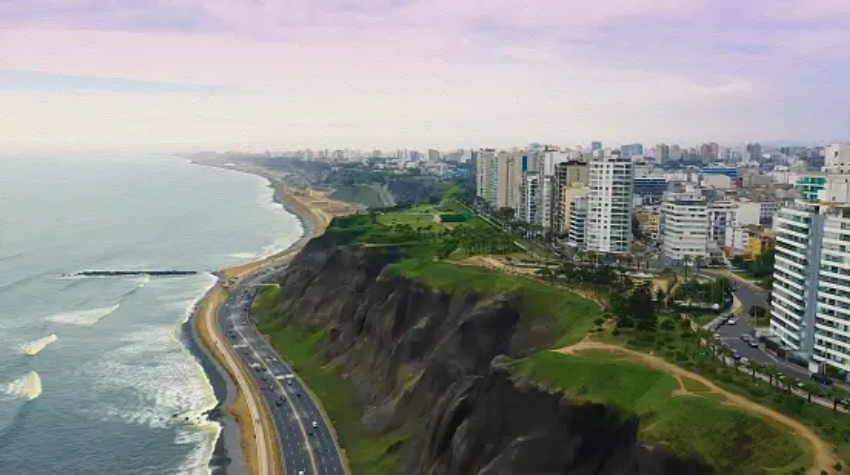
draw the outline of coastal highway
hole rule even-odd
[[[259,386],[274,423],[282,453],[282,464],[287,475],[343,475],[347,473],[332,430],[317,402],[313,400],[310,393],[286,362],[281,359],[274,349],[262,336],[255,326],[249,310],[259,286],[283,271],[283,265],[261,270],[240,279],[230,290],[229,296],[219,309],[217,321],[222,334],[226,337]]]

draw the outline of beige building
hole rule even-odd
[[[522,183],[523,177],[522,152],[513,152],[499,151],[496,157],[497,167],[497,195],[496,204],[497,208],[508,207],[519,211],[522,198]]]
[[[570,233],[571,222],[575,222],[575,217],[571,217],[571,213],[574,208],[577,198],[586,197],[588,189],[582,182],[577,182],[560,189],[559,206],[559,220],[557,228],[560,235],[565,235]]]

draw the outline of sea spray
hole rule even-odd
[[[38,354],[45,348],[49,345],[57,340],[58,336],[55,334],[51,334],[44,337],[38,339],[31,342],[20,345],[20,350],[23,354],[32,356]]]
[[[42,393],[42,385],[39,375],[34,371],[32,371],[21,378],[3,386],[2,392],[6,399],[18,399],[30,401],[35,399]]]

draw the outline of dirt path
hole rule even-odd
[[[658,357],[621,347],[604,343],[585,340],[575,345],[556,350],[561,353],[574,354],[583,350],[599,350],[628,355],[629,360],[637,362],[672,375],[676,378],[680,385],[680,390],[686,393],[682,378],[688,378],[698,381],[706,386],[714,393],[723,395],[726,399],[725,403],[765,417],[785,425],[809,442],[812,448],[814,466],[810,469],[810,473],[817,474],[822,470],[831,473],[832,468],[839,459],[834,455],[831,445],[820,438],[815,432],[798,421],[770,408],[761,405],[741,396],[722,389],[705,377],[672,364]]]

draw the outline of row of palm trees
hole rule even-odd
[[[744,367],[750,371],[754,382],[759,374],[768,379],[770,388],[775,386],[790,395],[795,387],[799,389],[806,394],[808,402],[811,403],[813,394],[819,394],[819,386],[811,382],[801,381],[794,377],[782,373],[779,369],[772,365],[753,360],[748,360]],[[738,372],[742,367],[740,361],[733,358],[733,350],[716,338],[716,334],[710,330],[701,328],[695,331],[700,342],[704,343],[713,356],[723,362],[730,361],[734,369]],[[825,397],[833,403],[833,412],[837,412],[839,404],[846,410],[850,411],[850,400],[845,399],[845,393],[835,386],[831,386]]]

